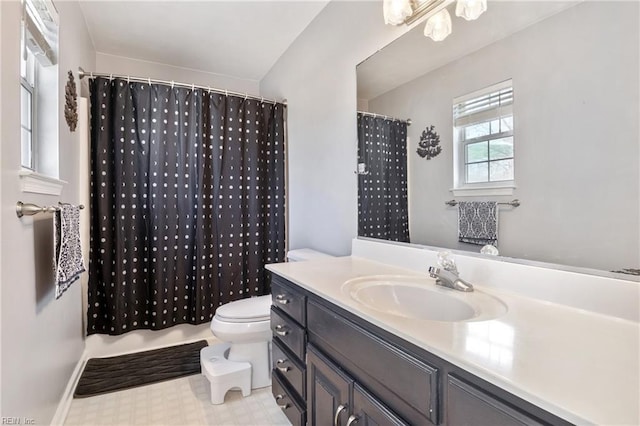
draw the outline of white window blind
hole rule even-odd
[[[32,52],[39,63],[43,66],[55,65],[57,62],[57,46],[58,16],[57,12],[51,1],[47,0],[23,0],[23,25],[24,31],[23,35],[25,48]]]
[[[454,106],[453,111],[454,121],[456,126],[469,124],[482,121],[496,116],[496,109],[503,113],[512,113],[513,93],[512,82],[509,80],[476,92],[454,99]]]

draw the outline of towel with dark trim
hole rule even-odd
[[[459,241],[479,245],[483,245],[490,244],[497,247],[498,241],[498,227],[497,202],[493,201],[477,201],[467,202],[461,201],[458,205],[459,220],[458,225]]]
[[[80,207],[66,204],[61,204],[59,210],[54,213],[54,240],[55,254],[54,263],[55,269],[56,299],[60,298],[63,293],[76,281],[85,270],[82,254],[79,220],[80,214]]]

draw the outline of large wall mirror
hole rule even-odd
[[[481,18],[471,22],[453,17],[453,33],[443,41],[437,43],[423,36],[423,25],[419,25],[357,66],[358,96],[358,134],[359,236],[460,250],[480,252],[482,245],[460,241],[460,206],[475,206],[467,202],[497,202],[497,247],[501,256],[616,273],[619,278],[637,280],[640,264],[640,146],[639,118],[640,6],[638,2],[598,1],[570,2],[548,1],[491,2]]]

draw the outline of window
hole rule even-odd
[[[34,134],[35,112],[34,100],[35,98],[35,76],[36,70],[34,57],[29,49],[26,53],[26,59],[22,55],[21,66],[21,149],[22,167],[35,171],[34,146],[35,139]]]
[[[513,97],[512,81],[509,80],[492,86],[455,99],[453,109],[454,135],[454,191],[461,190],[457,195],[480,195],[477,190],[514,187],[514,136]],[[499,196],[499,191],[493,193]]]
[[[23,191],[36,192],[51,194],[49,187],[62,183],[58,180],[59,166],[58,137],[59,115],[58,91],[59,83],[57,59],[58,53],[58,14],[51,0],[23,0],[23,11],[20,58],[21,70],[20,78],[21,146],[22,183]],[[55,191],[61,191],[57,186]]]

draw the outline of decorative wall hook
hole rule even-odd
[[[65,103],[64,112],[65,118],[71,132],[75,131],[77,124],[78,117],[77,110],[77,97],[76,86],[74,78],[72,71],[68,71],[68,80],[65,87]]]
[[[368,175],[369,173],[370,172],[366,170],[366,164],[364,163],[358,163],[357,168],[357,170],[353,172],[358,175]]]
[[[435,126],[429,126],[423,131],[418,144],[417,152],[420,157],[429,160],[435,157],[441,153],[442,149],[440,145],[440,137],[435,130]]]

